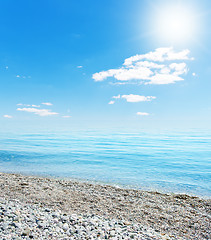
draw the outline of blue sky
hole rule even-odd
[[[16,129],[23,126],[29,130],[36,126],[46,128],[58,126],[65,128],[73,126],[83,127],[96,126],[108,128],[116,126],[137,128],[164,127],[174,128],[176,126],[182,128],[192,127],[196,128],[209,127],[211,119],[211,83],[210,79],[211,73],[210,59],[211,55],[211,2],[206,0],[194,1],[158,1],[119,0],[111,1],[59,0],[43,1],[10,0],[1,2],[0,15],[1,36],[0,41],[0,120],[1,128]]]

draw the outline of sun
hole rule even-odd
[[[195,14],[193,8],[188,6],[175,4],[176,5],[159,6],[161,7],[157,8],[153,15],[152,20],[154,31],[156,33],[157,37],[163,40],[177,43],[184,42],[191,40],[195,35],[196,33],[197,23],[195,19]]]

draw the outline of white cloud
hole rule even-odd
[[[46,102],[41,104],[48,106],[52,106],[53,104],[49,102]]]
[[[114,85],[124,85],[128,82],[109,82],[109,84]]]
[[[136,55],[126,59],[124,63],[124,65],[132,65],[134,62],[146,59],[146,60],[150,61],[161,62],[167,61],[184,60],[193,60],[193,58],[189,58],[188,55],[191,52],[187,49],[179,52],[174,52],[173,48],[172,47],[168,47],[166,48],[157,48],[154,52],[150,52],[146,54]]]
[[[12,116],[10,115],[3,115],[4,118],[10,118],[11,120]]]
[[[144,96],[138,95],[131,94],[127,95],[123,95],[120,97],[126,99],[127,102],[136,102],[151,101],[153,99],[157,98],[153,96]]]
[[[167,67],[164,67],[160,70],[160,74],[168,74],[172,71]]]
[[[137,112],[136,114],[139,116],[148,116],[149,114],[150,113],[142,112]]]
[[[115,99],[120,99],[121,97],[120,93],[119,95],[115,96],[111,97]]]
[[[113,77],[118,80],[123,81],[127,81],[133,79],[148,79],[153,73],[149,68],[145,67],[133,67],[135,68],[131,68],[127,69],[128,68],[112,69],[107,71],[103,71],[98,73],[93,74],[93,79],[96,81],[102,81],[106,79],[108,77]]]
[[[30,107],[31,105],[30,104],[26,104],[18,103],[17,106],[23,106]]]
[[[118,72],[118,69],[114,70],[116,69],[111,69],[107,71],[102,71],[98,73],[93,74],[93,76],[92,76],[95,81],[102,81],[106,79],[107,77],[111,77],[116,73],[114,72]]]
[[[65,116],[61,116],[64,118],[70,118],[72,117],[67,115]]]
[[[151,68],[159,69],[165,67],[165,65],[163,64],[158,64],[153,62],[147,61],[138,61],[140,62],[136,62],[136,66],[144,67]]]
[[[16,75],[17,78],[21,78],[26,79],[27,78],[31,78],[31,76],[18,75]],[[7,67],[7,69],[8,69],[8,68]]]
[[[77,68],[83,68],[83,66],[77,66]]]
[[[30,108],[17,108],[17,111],[23,111],[32,113],[36,114],[40,116],[47,116],[56,115],[59,113],[53,112],[52,111],[48,109],[44,109]]]
[[[169,65],[170,69],[174,70],[173,74],[179,76],[177,75],[181,75],[187,73],[188,69],[186,63],[182,62],[183,63],[173,63]]]
[[[32,104],[33,105],[27,104],[18,103],[17,106],[21,106],[30,107],[40,107],[40,105],[36,105]]]
[[[39,108],[41,106],[39,105],[35,105],[33,104],[30,106]]]
[[[196,73],[194,72],[193,71],[192,76],[196,76]]]
[[[92,78],[96,81],[102,81],[108,78],[108,77],[112,77],[119,81],[118,84],[121,84],[121,81],[129,83],[133,83],[138,80],[137,84],[169,84],[174,82],[185,80],[180,76],[188,72],[187,64],[184,62],[177,62],[180,61],[189,60],[193,60],[193,58],[189,58],[188,54],[191,52],[187,49],[179,52],[175,52],[172,48],[157,48],[154,52],[150,52],[146,54],[132,56],[132,57],[125,59],[124,63],[122,67],[117,69],[112,69],[105,71],[98,72],[93,74]]]
[[[133,67],[135,68],[125,69],[119,69],[119,71],[114,74],[114,77],[118,80],[123,81],[127,81],[133,79],[148,79],[153,73],[149,68],[145,67]]]
[[[126,99],[127,102],[141,102],[152,101],[152,100],[157,98],[154,96],[144,96],[138,95],[131,94],[127,95],[120,95],[114,96],[111,98],[117,99],[121,99],[119,98]],[[114,104],[114,101],[110,101],[109,104]]]
[[[155,75],[151,77],[151,81],[144,84],[160,84],[158,85],[165,84],[169,84],[174,83],[178,81],[183,81],[184,79],[176,75],[168,74],[155,74]]]

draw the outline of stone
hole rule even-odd
[[[63,230],[66,231],[70,228],[69,227],[67,223],[64,223],[62,227]]]
[[[113,237],[114,237],[116,233],[115,232],[113,229],[111,232],[110,230],[110,236]]]

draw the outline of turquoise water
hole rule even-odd
[[[211,197],[211,134],[204,132],[177,132],[171,133],[167,132],[157,134],[140,132],[138,133],[106,133],[90,131],[85,131],[81,132],[55,133],[31,134],[0,134],[0,171],[5,172],[18,172],[18,173],[64,177],[114,184],[127,187],[132,187],[147,190],[156,190],[166,192],[186,193],[200,196]]]

